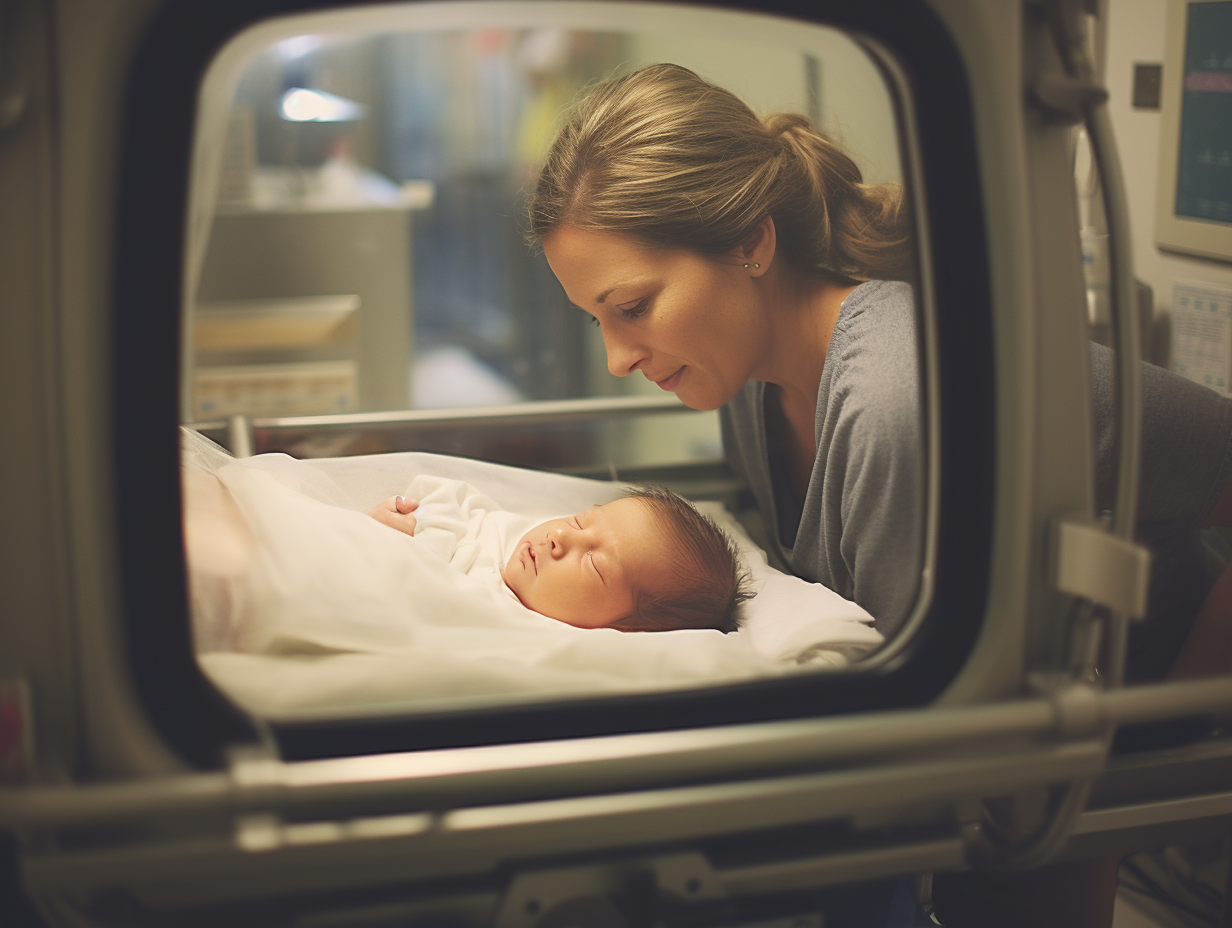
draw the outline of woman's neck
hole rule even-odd
[[[777,279],[765,281],[770,288],[768,306],[772,329],[772,351],[757,379],[779,385],[785,405],[811,411],[815,406],[826,355],[843,302],[857,285],[842,285],[816,280],[793,280],[789,274],[780,274]]]

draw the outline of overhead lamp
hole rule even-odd
[[[359,119],[364,114],[364,107],[355,101],[322,91],[296,87],[286,91],[282,98],[280,106],[280,115],[287,120],[297,122],[339,122]]]

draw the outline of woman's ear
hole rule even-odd
[[[776,230],[772,217],[767,216],[751,231],[736,249],[735,259],[750,272],[751,276],[759,276],[768,269],[774,257],[776,246]]]

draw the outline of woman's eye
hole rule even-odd
[[[594,316],[589,316],[589,323],[596,327],[600,326],[600,322],[598,318]]]
[[[619,307],[622,319],[630,320],[638,317],[644,314],[648,307],[648,299],[643,299],[632,305],[625,307]]]

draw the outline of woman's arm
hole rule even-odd
[[[1169,680],[1194,679],[1232,674],[1232,565],[1228,566],[1217,581],[1200,608],[1189,634],[1165,678]]]
[[[1232,475],[1230,475],[1219,500],[1207,523],[1210,526],[1232,526]]]
[[[1232,674],[1232,565],[1228,566],[1212,588],[1198,611],[1191,630],[1181,650],[1165,677],[1170,680],[1193,679]],[[1232,476],[1230,476],[1208,522],[1209,526],[1232,526]]]

